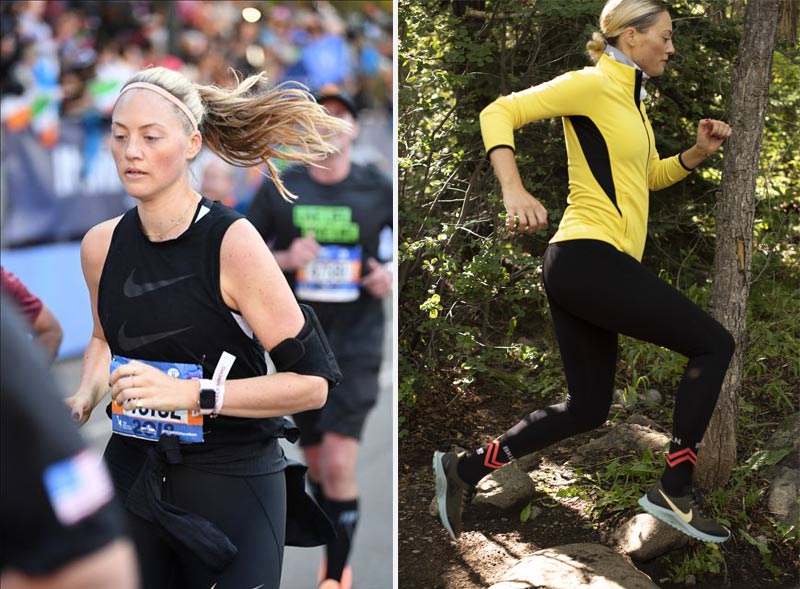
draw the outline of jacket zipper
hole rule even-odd
[[[648,132],[643,114],[640,107],[640,99],[642,79],[642,71],[637,69],[635,75],[636,79],[634,93],[634,101],[645,131],[647,139],[648,152],[647,161],[647,168],[649,168],[649,164],[651,148],[651,144],[649,132]]]
[[[647,142],[647,148],[648,150],[646,164],[646,175],[649,175],[649,165],[651,149],[651,142],[649,132],[647,129],[646,123],[640,105],[641,99],[640,101],[642,78],[642,71],[637,69],[635,73],[635,80],[636,78],[634,93],[634,101],[645,131]],[[625,227],[624,229],[626,240],[628,236],[627,223],[627,218],[625,221]]]

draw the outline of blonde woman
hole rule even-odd
[[[605,422],[612,399],[619,333],[675,350],[689,359],[676,393],[673,433],[662,478],[639,500],[644,510],[692,537],[711,542],[724,542],[731,532],[703,513],[691,480],[700,443],[713,411],[735,345],[732,336],[714,319],[640,263],[646,238],[649,191],[662,189],[682,179],[717,149],[732,132],[725,122],[706,119],[699,123],[694,146],[667,159],[659,156],[645,106],[644,80],[662,74],[674,50],[670,15],[659,0],[609,0],[601,13],[600,28],[586,46],[595,66],[562,75],[548,82],[494,101],[480,115],[484,142],[502,191],[510,231],[531,232],[547,225],[547,211],[524,187],[515,162],[513,131],[528,122],[562,116],[569,155],[569,205],[543,259],[544,282],[566,375],[568,394],[565,402],[532,412],[494,441],[466,455],[438,452],[433,456],[440,516],[444,527],[455,539],[462,529],[461,513],[479,480],[498,467],[555,442],[597,427]]]
[[[311,163],[325,157],[333,149],[317,129],[338,129],[343,123],[327,115],[306,91],[286,86],[260,91],[261,75],[248,78],[231,90],[193,84],[177,72],[154,67],[140,72],[122,88],[112,114],[111,148],[120,179],[138,205],[123,215],[93,227],[82,241],[81,256],[94,319],[94,332],[85,353],[79,390],[70,400],[74,419],[83,424],[111,387],[108,409],[114,431],[104,453],[118,494],[127,509],[129,530],[136,544],[143,587],[279,587],[284,541],[302,545],[322,544],[330,537],[330,525],[303,491],[302,469],[287,463],[277,438],[297,435],[283,422],[284,415],[323,406],[329,386],[340,379],[338,368],[312,311],[299,307],[272,255],[254,227],[238,213],[193,191],[188,166],[204,144],[227,162],[244,167],[265,162],[283,195],[289,198],[272,163],[273,157]]]

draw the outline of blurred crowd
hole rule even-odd
[[[182,0],[174,3],[145,0],[111,1],[43,0],[2,2],[0,52],[0,117],[6,129],[19,130],[30,126],[45,146],[53,145],[58,139],[59,118],[78,117],[90,125],[107,118],[121,85],[138,70],[152,64],[180,70],[197,82],[227,87],[243,76],[264,71],[274,83],[294,79],[313,89],[335,83],[353,95],[359,108],[386,109],[391,113],[392,81],[392,24],[391,1],[297,1],[275,2]]]
[[[195,82],[229,87],[250,74],[264,72],[274,84],[289,80],[300,82],[313,92],[333,84],[352,95],[358,109],[365,111],[354,159],[375,164],[391,174],[391,142],[393,26],[391,0],[292,1],[120,0],[4,0],[0,5],[0,123],[4,132],[31,132],[40,150],[24,149],[16,168],[48,173],[36,182],[22,181],[22,191],[14,191],[15,206],[10,206],[7,187],[10,170],[0,166],[0,214],[11,209],[17,212],[14,222],[22,228],[21,217],[36,225],[44,219],[36,210],[20,213],[22,206],[64,197],[63,180],[74,176],[86,189],[114,182],[101,170],[112,107],[123,84],[140,69],[153,65],[179,70]],[[233,169],[228,165],[207,166],[215,159],[205,150],[192,166],[197,189],[207,189],[210,195],[242,211],[263,178],[263,168]],[[5,244],[56,240],[53,231],[21,231]],[[34,186],[54,191],[40,198],[29,192]],[[80,235],[86,228],[78,227],[71,232]],[[48,165],[29,160],[52,160]]]

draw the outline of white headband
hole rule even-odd
[[[182,112],[186,115],[192,125],[193,130],[198,130],[198,125],[195,117],[188,107],[180,100],[171,93],[157,85],[145,82],[137,82],[126,85],[120,92],[120,96],[127,91],[135,88],[147,89],[155,92],[171,102],[175,105],[180,108]]]

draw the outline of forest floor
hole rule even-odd
[[[467,394],[454,390],[420,393],[413,408],[401,410],[408,430],[399,443],[399,560],[398,579],[400,589],[484,589],[497,581],[518,560],[540,549],[572,543],[608,543],[615,528],[640,511],[634,508],[612,515],[588,516],[591,505],[579,496],[556,496],[557,491],[569,486],[575,475],[571,467],[564,464],[575,448],[608,432],[611,427],[608,423],[597,430],[560,442],[541,452],[540,464],[531,473],[537,489],[531,504],[543,511],[521,524],[520,510],[505,512],[480,511],[468,505],[464,514],[464,531],[458,541],[452,541],[429,509],[434,492],[431,462],[434,450],[446,450],[455,445],[471,449],[488,442],[536,407],[562,400],[558,398],[532,400],[529,395],[519,391],[499,390],[483,395]],[[719,546],[723,561],[720,573],[697,576],[695,588],[787,589],[800,587],[797,555],[788,546],[784,554],[771,554],[772,561],[783,573],[776,579],[762,567],[759,551],[735,530],[731,540]],[[668,563],[662,558],[635,565],[663,589],[686,587],[686,582],[676,584]],[[747,511],[751,522],[767,522],[766,500],[762,499]],[[642,413],[659,422],[661,430],[669,433],[671,425],[660,411],[661,417],[637,409],[636,413]],[[680,561],[685,548],[672,554],[673,561]],[[635,493],[647,491],[644,486]]]

